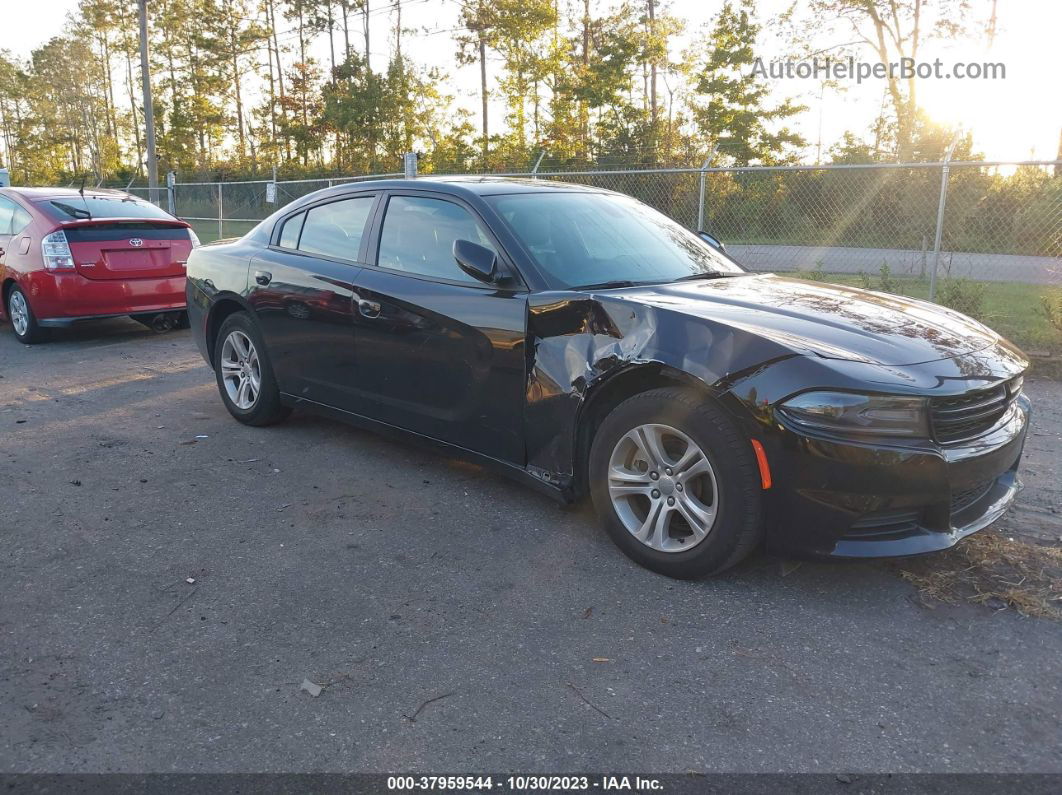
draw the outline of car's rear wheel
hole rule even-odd
[[[25,344],[31,344],[42,341],[46,334],[46,330],[39,326],[28,300],[21,288],[16,285],[10,288],[7,297],[7,314],[16,337]]]
[[[218,334],[214,357],[216,377],[220,394],[230,414],[242,423],[255,426],[269,425],[281,421],[290,414],[290,409],[281,403],[279,390],[260,334],[252,319],[245,312],[238,312],[226,318]]]
[[[611,538],[630,558],[650,569],[676,578],[695,578],[713,574],[735,565],[755,548],[762,537],[762,511],[758,471],[751,445],[717,406],[688,390],[665,387],[636,395],[618,406],[605,418],[594,437],[589,462],[590,487],[595,508]]]

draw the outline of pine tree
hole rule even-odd
[[[783,122],[806,109],[787,100],[775,105],[769,104],[769,89],[764,79],[756,74],[753,67],[756,62],[755,45],[760,26],[753,21],[755,10],[753,0],[743,0],[736,6],[732,1],[725,4],[707,34],[708,52],[698,61],[694,73],[692,115],[707,146],[718,146],[719,155],[741,165],[757,162],[767,164],[784,161],[792,149],[806,144],[800,136],[784,126],[772,130],[774,123]]]

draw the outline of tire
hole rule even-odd
[[[592,441],[588,472],[590,489],[596,512],[612,540],[630,559],[651,570],[677,579],[694,579],[716,574],[737,564],[758,546],[764,536],[760,478],[752,446],[720,408],[697,393],[679,388],[662,388],[634,395],[605,417]]]
[[[266,349],[256,324],[246,312],[237,312],[226,318],[217,336],[214,354],[214,368],[220,395],[229,413],[240,422],[252,426],[265,426],[283,421],[292,411],[281,403],[279,390],[271,367]]]
[[[7,316],[12,325],[12,329],[17,339],[21,342],[28,345],[43,341],[47,336],[47,330],[40,327],[27,297],[17,284],[10,288],[6,297],[6,308]]]

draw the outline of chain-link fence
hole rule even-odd
[[[821,274],[845,274],[856,277],[931,279],[935,263],[939,278],[1046,285],[1062,285],[1062,161],[1015,161],[725,168],[645,169],[504,174],[499,176],[545,179],[588,185],[632,195],[693,229],[702,228],[723,241],[734,258],[752,270],[802,271],[817,279]],[[342,183],[401,176],[395,173],[310,180],[176,183],[168,194],[163,189],[160,204],[172,200],[178,215],[192,222],[203,241],[242,235],[280,206],[314,191]]]
[[[279,208],[312,192],[339,184],[403,176],[399,173],[314,179],[278,181],[262,180],[219,182],[194,182],[174,183],[171,187],[158,189],[157,195],[152,197],[148,188],[127,188],[130,192],[150,200],[190,222],[203,242],[241,236]]]

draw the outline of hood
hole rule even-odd
[[[647,286],[613,292],[613,296],[739,328],[797,350],[811,352],[822,357],[897,366],[947,359],[980,350],[1001,341],[997,334],[968,317],[928,302],[838,285],[815,283],[768,274]]]

